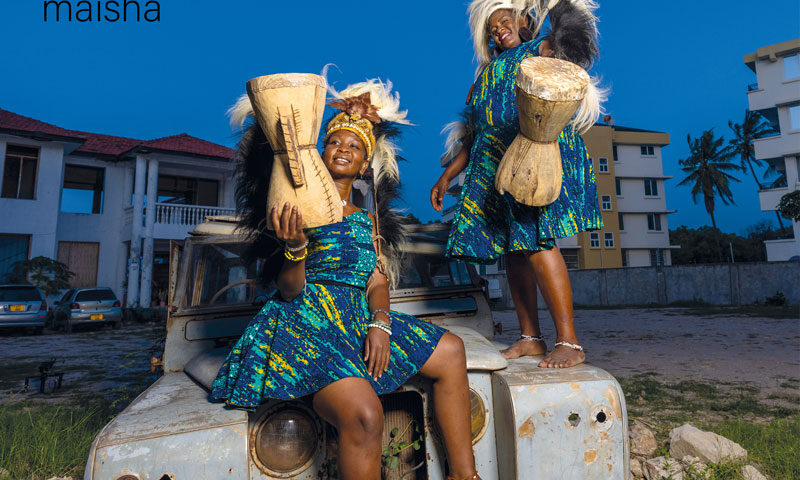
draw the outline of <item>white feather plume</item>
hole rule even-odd
[[[576,113],[571,122],[571,124],[575,130],[581,133],[586,133],[597,121],[600,116],[604,114],[603,103],[607,100],[609,89],[599,87],[600,81],[598,77],[591,77],[586,93]]]
[[[447,135],[445,142],[446,151],[443,155],[444,158],[452,158],[459,153],[462,148],[463,148],[462,141],[467,132],[467,125],[462,121],[454,121],[444,126],[440,133]]]
[[[241,128],[246,120],[248,116],[253,117],[254,115],[254,111],[249,96],[245,93],[239,97],[235,103],[228,109],[226,113],[230,118],[230,123],[233,128]]]
[[[383,120],[397,123],[405,125],[413,125],[407,119],[407,110],[400,111],[400,97],[398,92],[392,93],[393,84],[388,79],[385,83],[379,79],[368,79],[365,81],[350,85],[341,91],[337,91],[328,83],[328,91],[333,98],[338,99],[357,96],[361,95],[365,93],[370,93],[370,101],[377,109],[378,116]],[[321,74],[327,79],[327,72],[329,65],[326,65]]]

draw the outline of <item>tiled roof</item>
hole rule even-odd
[[[235,152],[230,148],[200,139],[189,135],[185,133],[181,134],[142,142],[140,146],[166,151],[186,153],[197,155],[227,159],[231,159]]]
[[[40,134],[82,141],[86,138],[76,132],[65,129],[2,109],[0,109],[0,130],[5,130],[13,132],[23,132],[36,135]]]
[[[191,136],[185,133],[146,141],[132,138],[69,130],[16,114],[6,110],[0,109],[0,131],[7,131],[13,134],[21,134],[42,135],[73,140],[82,144],[73,152],[91,155],[98,155],[114,157],[119,157],[139,147],[180,154],[185,154],[230,160],[235,152],[230,148]]]

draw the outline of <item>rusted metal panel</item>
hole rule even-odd
[[[626,480],[629,470],[626,408],[621,388],[611,375],[599,368],[586,364],[567,369],[544,369],[537,366],[540,359],[529,357],[510,361],[507,369],[491,373],[497,433],[497,457],[500,478],[504,480],[526,479],[549,480],[579,479],[584,480]]]
[[[231,425],[246,431],[248,414],[241,410],[225,409],[222,404],[208,402],[207,392],[182,373],[165,374],[136,399],[122,412],[117,416],[102,430],[97,439],[97,449],[165,435],[174,435],[222,426]]]
[[[247,435],[247,426],[230,425],[228,426],[129,441],[119,444],[98,448],[93,452],[95,459],[93,470],[85,473],[84,480],[111,480],[127,474],[143,480],[159,479],[166,475],[173,479],[220,480],[224,479],[239,480],[248,480]]]
[[[460,337],[464,343],[466,352],[467,364],[467,370],[498,370],[508,367],[508,362],[499,352],[496,347],[484,337],[474,330],[468,327],[451,325],[448,328],[450,332]]]
[[[473,371],[468,374],[470,388],[479,395],[484,404],[486,420],[485,428],[473,445],[473,449],[477,470],[483,480],[499,480],[496,450],[497,452],[497,442],[495,424],[493,417],[495,408],[492,394],[491,375],[484,371]]]

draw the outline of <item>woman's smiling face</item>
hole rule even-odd
[[[366,150],[362,141],[359,136],[348,130],[336,130],[327,138],[322,155],[323,162],[331,174],[333,178],[354,178],[366,171],[368,164],[366,157]]]
[[[514,47],[522,43],[519,33],[521,20],[515,19],[512,10],[508,9],[498,9],[490,15],[487,26],[490,35],[496,45],[502,50],[506,50]]]

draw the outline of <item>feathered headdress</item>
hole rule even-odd
[[[412,125],[406,118],[407,111],[399,111],[399,94],[391,94],[392,84],[375,79],[349,86],[339,93],[329,86],[328,90],[333,98],[331,105],[344,110],[329,121],[325,129],[326,137],[337,129],[345,128],[359,135],[364,142],[372,159],[371,165],[380,261],[391,285],[395,285],[399,275],[402,244],[405,234],[401,218],[390,206],[396,198],[400,187],[397,150],[391,139],[399,134],[398,124]],[[249,262],[265,261],[259,275],[265,284],[275,279],[283,262],[282,247],[275,238],[263,230],[267,197],[274,158],[274,152],[258,123],[253,121],[246,129],[239,141],[235,158],[237,163],[236,178],[236,192],[237,208],[240,215],[239,230],[248,236],[248,245],[243,257]],[[244,93],[228,111],[232,127],[241,128],[249,117],[253,118],[253,109],[248,95]],[[326,78],[327,66],[321,74]]]
[[[390,81],[383,82],[378,79],[370,79],[363,82],[351,85],[341,91],[337,91],[329,85],[328,90],[333,99],[330,105],[343,110],[329,121],[326,127],[326,137],[335,131],[341,129],[352,131],[361,137],[371,157],[371,170],[372,186],[376,223],[379,263],[389,279],[391,285],[395,285],[399,276],[401,255],[400,248],[405,236],[400,216],[390,207],[400,187],[397,148],[392,140],[400,133],[397,125],[412,125],[407,119],[407,110],[400,111],[400,101],[398,92],[392,93],[392,85]],[[324,77],[327,72],[327,67],[323,72]]]
[[[480,73],[487,64],[491,62],[495,55],[488,29],[488,21],[491,14],[500,9],[510,9],[516,18],[526,15],[528,20],[528,27],[534,38],[538,37],[546,19],[549,14],[551,31],[548,37],[556,58],[569,61],[589,70],[598,54],[597,39],[598,35],[595,12],[599,5],[593,0],[473,0],[468,7],[470,28],[472,33],[476,59],[479,63],[476,74]],[[574,128],[582,132],[587,131],[597,120],[602,112],[602,105],[607,95],[606,91],[598,87],[600,81],[593,76],[586,94],[572,122]]]

